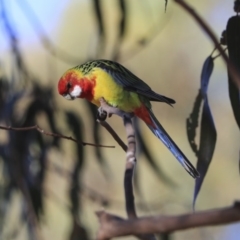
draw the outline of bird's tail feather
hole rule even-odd
[[[189,174],[194,178],[199,177],[199,173],[183,153],[178,147],[165,130],[156,118],[151,110],[152,109],[148,109],[149,115],[150,113],[150,118],[154,124],[155,126],[148,124],[147,125],[154,134],[156,136],[163,142],[172,153],[175,157]]]

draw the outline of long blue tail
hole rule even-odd
[[[152,126],[147,124],[147,125],[154,134],[156,136],[163,142],[172,153],[175,157],[189,174],[194,178],[199,177],[199,173],[183,153],[178,147],[165,130],[156,118],[150,108],[148,111],[150,115],[150,117],[155,126],[155,127]]]

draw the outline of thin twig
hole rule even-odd
[[[230,74],[234,82],[238,88],[239,90],[240,88],[240,78],[238,73],[236,69],[230,61],[225,51],[220,44],[218,39],[216,37],[213,32],[210,28],[204,21],[189,4],[182,0],[173,0],[180,5],[192,16],[202,29],[206,32],[213,42],[216,48],[217,48],[225,62],[228,67],[229,71]]]
[[[35,126],[24,127],[20,128],[22,127],[17,128],[19,127],[4,126],[0,126],[0,129],[5,130],[22,131],[26,131],[35,130],[45,135],[54,137],[59,138],[70,140],[84,146],[89,146],[100,147],[111,148],[115,148],[115,146],[109,146],[100,144],[96,144],[84,142],[81,142],[71,137],[68,137],[64,135],[50,132],[48,132],[44,130],[37,125],[33,125]]]
[[[103,211],[100,211],[96,213],[99,219],[100,224],[100,228],[98,232],[98,239],[102,240],[109,239],[116,237],[131,235],[135,235],[153,233],[166,233],[197,227],[210,226],[214,226],[233,223],[234,222],[240,221],[240,203],[236,202],[234,205],[226,208],[217,209],[198,212],[175,216],[163,216],[163,215],[151,217],[145,217],[127,220],[114,215],[111,215]]]
[[[216,56],[212,56],[213,60],[214,60],[220,56],[221,56],[221,53],[218,53]],[[224,47],[224,51],[225,51],[229,48],[226,47],[225,49]]]
[[[114,130],[106,121],[102,121],[98,119],[97,122],[101,124],[112,136],[114,139],[121,147],[125,152],[127,151],[127,147],[126,145],[117,134]]]

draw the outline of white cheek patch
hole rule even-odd
[[[75,98],[80,97],[80,96],[82,92],[82,90],[80,86],[74,86],[73,90],[70,92],[71,97]]]

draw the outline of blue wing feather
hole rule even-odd
[[[154,134],[156,136],[160,139],[171,152],[184,168],[193,178],[199,177],[199,173],[187,158],[184,154],[175,143],[168,134],[163,127],[156,118],[151,110],[152,109],[148,109],[152,122],[155,124],[155,129],[153,126],[149,125],[148,126],[150,129]]]

